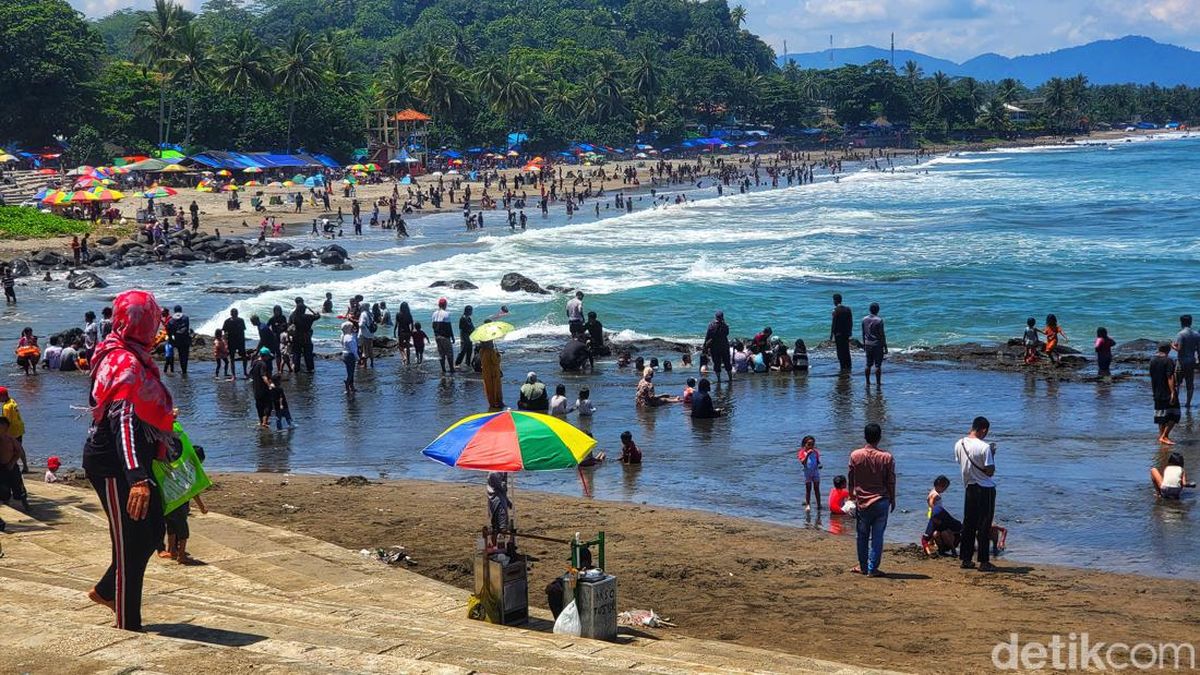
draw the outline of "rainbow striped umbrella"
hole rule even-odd
[[[469,416],[452,425],[422,451],[425,456],[452,467],[485,471],[537,471],[576,468],[596,444],[594,439],[565,421],[545,414],[507,410],[501,412],[480,414]]]

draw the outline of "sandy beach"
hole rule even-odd
[[[1200,642],[1200,582],[1169,580],[1022,563],[1001,556],[996,574],[960,570],[954,560],[927,559],[913,546],[888,545],[882,562],[891,578],[868,579],[852,574],[854,537],[688,511],[635,504],[561,497],[522,490],[519,477],[512,494],[519,528],[531,534],[564,539],[606,530],[608,569],[619,577],[620,609],[652,609],[679,624],[669,631],[869,666],[926,672],[980,672],[991,669],[991,649],[1015,631],[1024,640],[1048,640],[1051,635],[1087,632],[1093,641]],[[260,474],[219,474],[206,498],[211,510],[293,530],[353,549],[403,545],[417,562],[414,571],[466,589],[472,584],[470,561],[476,531],[487,518],[483,486],[401,480],[357,484],[325,476]],[[541,588],[563,570],[567,547],[525,538],[521,548],[537,559],[530,572],[530,603],[546,607]]]

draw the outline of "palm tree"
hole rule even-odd
[[[209,80],[213,72],[215,64],[211,52],[207,49],[208,35],[204,30],[191,22],[182,26],[176,34],[175,49],[172,55],[166,60],[166,67],[171,73],[173,80],[188,83],[190,89],[186,104],[186,116],[184,145],[190,144],[192,139],[192,111],[198,88]]]
[[[453,59],[464,66],[469,66],[473,63],[476,50],[474,45],[470,38],[465,31],[460,29],[455,32],[452,38],[450,49],[450,54]]]
[[[500,90],[504,85],[506,75],[504,63],[497,59],[490,59],[486,63],[473,72],[472,78],[479,93],[488,100],[494,100]]]
[[[730,10],[729,16],[732,23],[735,28],[740,28],[745,24],[747,17],[747,11],[745,7],[739,4]]]
[[[169,0],[155,0],[153,11],[144,14],[134,31],[135,59],[145,66],[157,72],[159,76],[160,92],[159,118],[158,122],[160,147],[166,142],[165,133],[165,121],[167,74],[167,61],[174,54],[177,35],[183,23],[180,6]]]
[[[1071,110],[1067,83],[1061,78],[1056,77],[1050,79],[1045,85],[1044,101],[1042,113],[1051,129],[1061,130],[1065,121],[1070,115]]]
[[[587,92],[584,102],[583,108],[593,120],[602,121],[612,117],[623,115],[627,110],[623,94],[611,68],[602,68],[589,79],[587,86]]]
[[[819,75],[814,69],[806,69],[801,72],[798,82],[798,89],[801,95],[805,100],[814,102],[820,100],[823,94],[823,85]]]
[[[662,85],[662,70],[658,63],[656,54],[649,50],[643,50],[633,61],[631,75],[631,82],[632,90],[638,94],[650,107],[661,91]]]
[[[393,53],[384,62],[375,79],[376,105],[387,110],[397,110],[412,106],[411,84],[408,69],[409,65],[406,56],[402,53]]]
[[[998,132],[1005,132],[1010,130],[1012,126],[1004,101],[998,97],[994,97],[985,105],[981,114],[978,119],[978,123],[990,130]]]
[[[570,119],[578,115],[578,108],[575,101],[575,95],[567,81],[560,79],[555,79],[551,83],[546,93],[543,108],[547,114],[563,119]]]
[[[958,87],[974,112],[979,106],[983,97],[983,93],[977,80],[971,77],[963,77],[958,82]]]
[[[264,65],[266,53],[258,39],[246,28],[221,50],[221,56],[216,67],[216,78],[218,86],[221,90],[232,95],[242,95],[245,114],[243,121],[243,132],[248,125],[250,112],[250,97],[254,92],[269,89],[272,81],[272,74]]]
[[[503,69],[501,85],[492,98],[492,107],[507,119],[517,132],[521,131],[521,124],[538,106],[539,100],[543,94],[542,88],[535,72],[531,69],[520,70],[511,62]]]
[[[324,73],[319,62],[318,45],[309,32],[301,27],[294,31],[278,56],[278,64],[275,71],[275,84],[288,100],[287,152],[291,152],[291,141],[294,118],[295,106],[299,98],[317,88],[320,84]]]
[[[358,83],[358,74],[347,57],[340,41],[330,30],[322,35],[318,44],[318,57],[326,78],[336,91],[342,95],[348,96],[359,90]]]
[[[801,76],[801,70],[793,59],[789,59],[782,70],[782,74],[785,80],[790,83],[795,84],[799,83]]]
[[[1088,86],[1088,79],[1085,74],[1080,73],[1066,81],[1067,93],[1069,105],[1074,112],[1078,122],[1078,117],[1082,115],[1087,106]]]
[[[909,87],[910,92],[915,93],[920,80],[923,74],[923,70],[915,60],[909,59],[904,64],[902,68],[902,74]]]
[[[429,44],[412,68],[413,92],[430,113],[449,116],[455,109],[462,109],[468,101],[468,95],[461,76],[461,67],[450,58],[445,50]]]
[[[1005,78],[999,81],[996,94],[999,99],[1005,103],[1012,103],[1020,98],[1021,86],[1015,78]]]
[[[925,97],[925,103],[930,112],[936,117],[940,117],[945,107],[950,103],[952,96],[952,87],[950,79],[943,71],[936,71],[929,83],[929,87]]]

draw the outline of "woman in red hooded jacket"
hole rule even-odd
[[[87,597],[115,611],[117,628],[141,631],[141,597],[145,568],[165,530],[160,492],[152,484],[150,462],[157,457],[165,457],[165,449],[172,436],[174,419],[172,400],[151,357],[159,322],[160,308],[151,293],[132,289],[117,296],[113,302],[112,332],[97,346],[91,362],[93,419],[83,451],[83,468],[99,497],[109,522],[113,561]]]

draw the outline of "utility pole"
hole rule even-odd
[[[830,68],[834,67],[833,66],[834,60],[834,53],[833,55],[834,45],[833,34],[830,34],[829,39],[829,60]]]
[[[891,66],[894,71],[895,69],[895,43],[894,32],[892,32],[891,35],[890,60]]]

